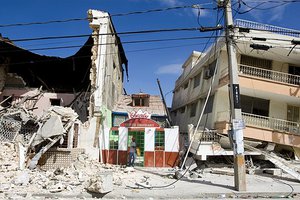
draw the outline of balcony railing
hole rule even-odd
[[[257,115],[252,114],[248,113],[242,113],[243,119],[246,125],[252,125],[258,127],[266,128],[279,131],[282,132],[289,132],[297,134],[300,134],[300,130],[299,123],[294,122],[285,120],[268,117]]]
[[[285,120],[257,115],[243,112],[242,115],[245,125],[269,129],[274,130],[281,132],[288,132],[296,134],[300,134],[300,125],[299,123]],[[217,116],[217,121],[229,121],[229,111],[222,111],[224,112],[219,112]]]
[[[239,73],[251,76],[260,77],[258,78],[268,79],[274,81],[285,83],[289,84],[298,85],[300,84],[300,76],[290,74],[281,72],[264,69],[240,64],[238,67],[239,69]]]
[[[235,25],[238,27],[247,28],[252,29],[263,30],[275,33],[282,35],[286,35],[296,37],[300,37],[300,31],[298,30],[289,29],[281,27],[271,25],[260,23],[244,20],[238,19],[236,20],[235,21]]]

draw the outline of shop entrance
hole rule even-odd
[[[128,140],[127,145],[129,149],[130,145],[132,136],[133,138],[134,136],[135,140],[137,146],[136,150],[137,149],[135,161],[135,166],[144,166],[144,131],[129,131],[128,134]]]

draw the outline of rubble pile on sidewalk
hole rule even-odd
[[[17,194],[27,198],[32,194],[41,193],[74,192],[80,192],[87,191],[101,193],[106,193],[112,191],[113,184],[120,186],[122,183],[122,174],[129,173],[119,166],[108,165],[99,163],[98,161],[89,159],[87,155],[83,153],[78,155],[69,167],[62,167],[44,171],[39,165],[39,161],[47,150],[58,147],[63,143],[64,138],[68,133],[73,124],[77,119],[78,115],[70,108],[56,106],[52,107],[40,117],[34,115],[31,109],[25,108],[25,102],[31,98],[26,97],[18,103],[5,108],[0,108],[0,175],[0,199],[8,197],[14,198]]]
[[[55,193],[62,192],[79,193],[87,191],[102,193],[111,192],[113,185],[121,186],[124,184],[122,180],[128,173],[124,167],[106,164],[102,164],[97,161],[89,159],[86,154],[80,154],[71,167],[65,168],[60,168],[44,171],[38,168],[32,170],[28,169],[20,170],[18,166],[17,154],[15,152],[14,144],[5,142],[1,142],[0,145],[4,147],[5,153],[1,150],[0,169],[1,174],[0,179],[0,198],[18,194],[26,194],[26,197],[30,197],[30,195],[38,193]],[[93,184],[93,190],[91,190],[91,180],[97,180],[96,188]],[[105,176],[106,180],[100,180]]]

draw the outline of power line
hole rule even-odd
[[[121,44],[128,44],[145,43],[162,42],[171,41],[175,41],[182,40],[180,41],[187,40],[204,39],[211,38],[215,38],[224,37],[222,36],[214,36],[210,37],[204,36],[198,36],[196,37],[188,37],[170,38],[158,39],[144,40],[140,40],[126,41],[119,43]],[[91,47],[95,45],[93,44],[89,45],[71,45],[65,46],[47,47],[39,48],[25,49],[15,50],[11,50],[3,49],[5,50],[0,50],[0,53],[12,52],[23,51],[25,50],[30,51],[52,50],[59,49],[77,48],[80,47]],[[99,46],[104,45],[117,45],[118,43],[112,42],[110,43],[106,43],[98,44]]]
[[[254,6],[252,6],[248,5],[245,1],[241,0],[238,1],[240,2],[244,5],[250,9],[247,10],[242,12],[235,10],[238,14],[245,14],[253,10],[270,10],[287,4],[292,3],[300,2],[300,1],[255,1],[260,4],[258,4]],[[276,5],[264,8],[260,8],[260,6],[265,5],[267,3],[275,3],[279,5]],[[253,3],[253,1],[250,2]]]
[[[92,34],[88,34],[74,35],[56,36],[39,37],[31,38],[12,39],[11,41],[16,42],[23,42],[30,41],[43,40],[62,39],[74,38],[85,37],[94,36],[113,35],[121,35],[140,34],[156,33],[165,32],[170,32],[189,31],[200,31],[201,29],[202,28],[195,27],[192,27],[188,28],[179,28],[163,29],[147,30],[131,31],[115,33],[110,33]]]
[[[283,3],[281,2],[290,3],[299,3],[300,1],[300,0],[260,0],[254,1],[256,0],[251,0],[251,3],[262,3],[260,2],[269,3]]]
[[[155,12],[162,12],[171,10],[182,9],[190,8],[197,9],[216,9],[214,8],[205,8],[200,6],[204,5],[208,5],[213,3],[201,3],[203,4],[199,4],[180,6],[170,7],[157,9],[153,9],[141,11],[136,11],[124,13],[121,13],[111,14],[110,17],[118,17],[131,15],[142,14],[150,13]],[[43,25],[55,23],[63,23],[80,21],[84,21],[94,19],[100,19],[98,18],[70,18],[72,19],[53,20],[37,22],[20,23],[10,24],[0,24],[0,28],[9,27],[23,26],[38,25]],[[99,17],[102,18],[108,18],[106,17]]]
[[[188,46],[202,45],[207,43],[195,43],[193,44],[175,45],[162,47],[150,48],[140,49],[130,50],[125,52],[128,53],[143,52],[146,51],[161,50],[173,48],[176,48]],[[64,58],[56,57],[43,60],[38,60],[33,62],[35,63],[42,63],[47,62],[56,61],[59,59],[64,59],[62,60],[68,59],[79,58],[84,58],[91,57],[91,55],[84,55],[82,56],[72,56]],[[24,61],[26,62],[9,63],[9,65],[13,65],[28,64],[32,64],[34,63],[31,61]],[[115,52],[111,52],[109,53],[99,54],[102,55],[112,55],[119,54]]]
[[[218,33],[216,32],[218,31],[213,31],[210,37],[209,37],[202,50],[200,53],[200,54],[195,62],[195,65],[197,65],[199,60],[201,59],[208,45],[209,44],[212,42],[209,41],[213,38],[215,38],[215,41],[212,43],[217,43],[216,42],[217,37],[213,36],[215,32]],[[221,18],[220,16],[220,20],[219,17],[220,9],[217,9],[217,15],[216,22],[216,26],[221,22],[224,17],[224,13],[223,11]],[[193,71],[192,68],[185,76],[181,82],[182,83],[183,83],[188,79],[190,74],[195,71]],[[220,37],[222,36],[217,36]],[[177,89],[176,87],[175,90]],[[222,37],[224,37],[223,35]],[[216,49],[215,50],[216,52]]]

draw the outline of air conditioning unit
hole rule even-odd
[[[212,77],[212,73],[211,73],[210,69],[206,69],[204,73],[204,79],[208,79]]]

